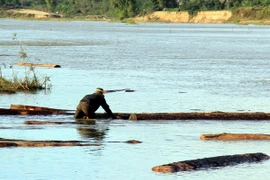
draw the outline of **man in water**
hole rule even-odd
[[[105,110],[109,117],[110,118],[114,119],[116,118],[114,114],[112,112],[104,97],[105,91],[101,88],[97,88],[93,94],[85,95],[80,101],[77,107],[76,112],[74,118],[77,119],[83,118],[90,119],[95,119],[95,112],[101,105],[104,110]]]

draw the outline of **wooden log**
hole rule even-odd
[[[186,113],[182,112],[184,113],[148,113],[134,114],[137,116],[137,120],[157,120],[161,119],[170,120],[187,120],[191,119],[196,120],[202,119],[206,120],[210,119],[215,120],[270,120],[270,113],[257,112],[251,113],[253,112],[205,112],[199,113],[201,112],[194,112]]]
[[[58,109],[45,107],[35,106],[24,105],[18,104],[11,104],[10,109],[8,109],[0,108],[0,115],[44,115],[61,114],[74,114],[75,111],[73,110]]]
[[[14,139],[10,139],[0,138],[0,147],[40,147],[57,146],[99,146],[102,144],[92,144],[88,142],[84,141],[69,141],[51,140],[26,140]]]
[[[20,63],[16,63],[15,65],[20,66],[30,66],[28,67],[35,66],[43,67],[52,68],[60,68],[61,66],[57,64],[35,64],[31,63],[19,62]]]
[[[25,121],[24,124],[29,125],[35,125],[50,124],[61,124],[59,125],[64,124],[77,124],[77,122],[66,122],[52,121]]]
[[[163,172],[163,173],[184,171],[197,170],[209,168],[220,167],[230,166],[238,164],[245,163],[258,162],[264,160],[268,160],[270,157],[267,155],[263,153],[252,153],[248,154],[242,154],[230,155],[213,157],[200,159],[191,160],[175,162],[158,166],[153,167],[151,171],[159,172]]]
[[[11,104],[10,109],[25,110],[40,111],[51,111],[56,112],[71,111],[75,111],[73,110],[60,109],[52,108],[37,106],[25,105],[19,104]]]
[[[226,133],[223,133],[219,134],[204,134],[200,135],[200,139],[205,140],[270,140],[270,135],[268,134],[240,134]]]
[[[121,91],[129,92],[133,92],[136,90],[128,89],[116,89],[114,90],[105,90],[106,93],[118,92]]]
[[[28,110],[11,109],[0,108],[0,115],[48,115],[57,114],[55,115],[62,114],[71,114],[71,113],[67,112],[51,111],[44,111],[46,110],[42,111]],[[72,113],[72,115],[73,114],[75,113]]]
[[[270,120],[270,113],[256,112],[180,112],[178,113],[114,113],[119,119],[142,120]],[[70,110],[50,108],[46,107],[32,106],[17,104],[12,104],[10,109],[6,109],[0,108],[0,115],[14,115],[18,114],[23,115],[40,115],[61,114],[67,114],[74,115],[75,110]],[[96,113],[96,118],[99,119],[104,118],[104,119],[108,118],[106,113]]]
[[[69,140],[71,141],[50,140],[28,140],[14,139],[10,139],[0,138],[0,148],[3,147],[38,147],[57,146],[100,146],[103,144],[96,144],[90,143],[87,141],[75,141]],[[120,141],[108,141],[104,143],[121,143],[134,144],[138,144],[142,143],[141,141],[132,139],[134,140]]]

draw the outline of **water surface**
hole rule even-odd
[[[9,108],[10,104],[23,104],[75,110],[78,101],[86,94],[92,93],[97,86],[106,89],[118,89],[129,88],[136,91],[132,93],[121,92],[106,94],[106,100],[114,112],[208,112],[215,111],[238,112],[269,112],[269,95],[270,83],[269,60],[270,28],[266,26],[247,25],[243,26],[228,24],[221,25],[201,24],[141,23],[132,25],[120,23],[71,21],[70,22],[52,21],[24,21],[1,19],[0,24],[0,57],[1,69],[4,76],[10,76],[14,73],[24,75],[25,67],[11,66],[15,63],[23,60],[18,57],[21,46],[33,63],[52,63],[61,65],[60,69],[37,68],[39,74],[50,77],[53,86],[51,90],[34,93],[20,93],[8,95],[1,94],[0,107]],[[262,152],[270,155],[270,147],[267,141],[200,141],[199,136],[203,133],[268,133],[270,126],[269,121],[197,121],[193,120],[181,121],[145,121],[101,120],[94,126],[74,125],[23,125],[25,120],[73,121],[72,116],[1,116],[0,127],[0,137],[39,140],[87,140],[94,143],[102,143],[100,147],[61,147],[31,148],[1,148],[1,168],[0,179],[116,179],[120,180],[145,179],[227,179],[267,179],[269,162],[245,164],[229,167],[191,172],[183,172],[171,174],[161,174],[150,171],[153,166],[184,160],[232,154]],[[135,145],[120,143],[132,139],[137,139],[144,143]],[[18,40],[12,40],[15,33]]]

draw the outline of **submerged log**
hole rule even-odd
[[[52,68],[60,68],[61,66],[57,64],[35,64],[31,63],[19,62],[21,63],[17,63],[14,65],[21,66],[30,66],[28,67],[35,66],[43,67]]]
[[[226,133],[223,133],[219,134],[202,134],[200,137],[200,139],[205,140],[270,140],[270,135],[268,134],[240,134]]]
[[[0,138],[0,147],[39,147],[56,146],[99,146],[102,144],[91,144],[87,142],[83,141],[69,141],[51,140],[26,140],[14,139],[10,139]]]
[[[200,159],[183,161],[175,162],[169,164],[165,164],[160,166],[156,166],[152,168],[153,171],[166,173],[169,172],[173,172],[186,171],[204,169],[208,168],[221,167],[230,166],[238,164],[245,163],[258,162],[264,160],[268,160],[270,157],[267,155],[263,153],[252,153],[250,154],[242,154],[230,155],[213,157]]]

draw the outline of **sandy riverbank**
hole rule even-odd
[[[232,12],[230,11],[208,11],[200,12],[195,16],[191,17],[188,13],[189,12],[170,12],[158,11],[143,17],[140,17],[134,18],[134,21],[151,21],[164,22],[183,23],[223,23],[228,21],[232,16]]]
[[[265,25],[270,24],[270,20],[256,20],[243,18],[241,19],[233,20],[233,15],[232,11],[224,10],[222,11],[205,11],[199,12],[194,16],[190,16],[186,11],[180,12],[172,12],[160,11],[154,12],[145,16],[141,16],[137,17],[131,19],[131,21],[138,22],[158,22],[179,23],[215,23],[213,24],[222,23],[228,23],[251,24],[263,24]],[[66,18],[63,18],[63,15],[55,13],[50,13],[36,10],[26,9],[13,9],[5,11],[10,17],[28,19],[51,19],[49,20],[57,19],[66,20]],[[87,16],[83,17],[75,17],[71,20],[93,20],[112,21],[109,19],[104,16]]]

